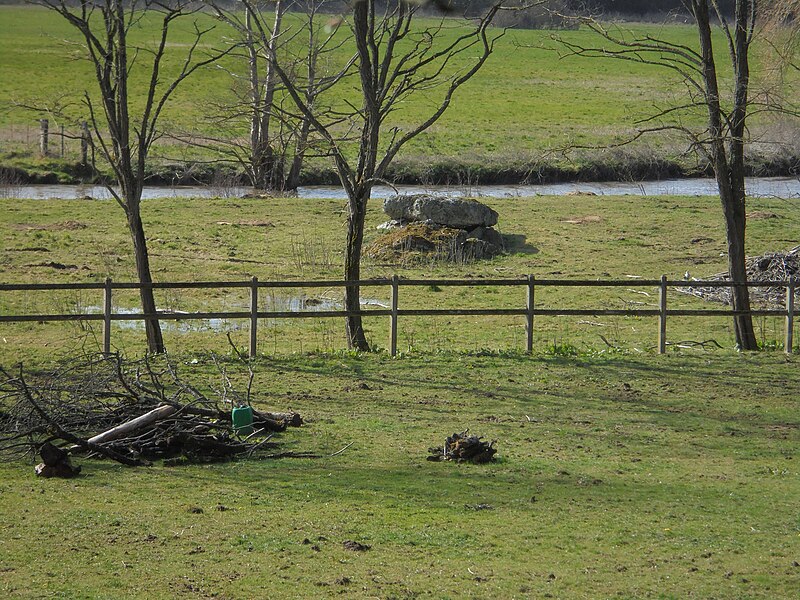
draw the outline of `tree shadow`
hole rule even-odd
[[[540,251],[538,248],[527,242],[527,237],[523,234],[502,234],[504,244],[507,251],[512,253],[531,254],[536,254]]]

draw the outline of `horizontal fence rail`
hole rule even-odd
[[[353,316],[372,317],[390,317],[390,354],[397,355],[398,318],[409,316],[524,316],[526,320],[526,352],[533,352],[533,331],[535,316],[618,316],[657,317],[659,322],[658,352],[664,354],[667,343],[667,318],[671,316],[736,316],[740,315],[785,317],[785,352],[792,353],[794,320],[798,313],[795,301],[797,282],[794,276],[789,280],[749,282],[668,280],[664,275],[660,279],[608,280],[584,280],[536,279],[532,274],[525,278],[503,279],[402,279],[396,275],[390,278],[359,280],[293,281],[260,281],[255,277],[248,281],[155,282],[146,284],[130,282],[114,282],[109,278],[102,283],[0,284],[0,292],[21,291],[103,290],[103,312],[12,315],[0,314],[0,322],[103,321],[103,352],[111,352],[111,326],[114,321],[235,319],[249,320],[250,356],[257,353],[258,319],[341,318]],[[156,290],[181,289],[224,289],[247,288],[250,293],[250,305],[247,311],[183,312],[159,311],[152,313],[114,313],[112,306],[113,290],[139,290],[144,288]],[[391,286],[391,303],[389,309],[337,310],[316,310],[262,311],[258,309],[259,290],[273,288],[357,288]],[[463,287],[523,287],[527,289],[526,307],[522,308],[426,309],[400,309],[399,304],[399,288],[412,286]],[[536,308],[535,292],[538,287],[655,287],[659,290],[658,309],[598,309]],[[753,309],[745,312],[728,309],[668,309],[667,292],[670,287],[690,288],[697,287],[707,288],[762,287],[784,288],[786,292],[786,309]]]

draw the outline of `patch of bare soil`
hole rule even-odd
[[[35,263],[24,265],[26,267],[38,267],[49,268],[59,270],[77,270],[79,266],[72,264],[65,264],[53,261]]]
[[[36,225],[22,224],[14,225],[18,229],[28,231],[71,231],[85,229],[89,226],[78,221],[69,220],[62,222],[43,225]]]
[[[219,225],[245,226],[260,227],[276,227],[271,221],[257,220],[240,220],[238,221],[217,221],[216,224]]]
[[[773,212],[765,211],[753,211],[746,214],[747,220],[761,220],[781,218],[780,215]]]
[[[560,222],[571,224],[575,224],[580,225],[592,223],[598,223],[602,221],[601,217],[597,215],[586,215],[588,216],[573,217],[565,219]]]

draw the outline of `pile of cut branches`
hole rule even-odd
[[[800,277],[800,245],[785,252],[773,252],[746,258],[747,277],[749,281],[762,282],[788,281],[792,276]],[[750,288],[751,301],[769,308],[784,308],[786,304],[786,288],[772,286]],[[709,287],[694,286],[690,287],[677,287],[678,291],[710,301],[718,302],[729,305],[731,301],[731,289],[724,287]],[[730,281],[730,276],[728,272],[722,272],[701,280],[695,279],[693,281]],[[796,289],[796,302],[800,297],[800,289]]]
[[[276,448],[277,444],[270,441],[275,433],[303,423],[298,413],[272,413],[253,410],[253,422],[245,434],[243,429],[235,430],[232,421],[232,409],[236,406],[249,405],[254,372],[248,368],[250,377],[245,393],[235,389],[222,366],[217,362],[222,378],[221,388],[212,398],[179,377],[176,366],[168,357],[148,358],[129,362],[116,355],[88,355],[62,362],[51,372],[26,374],[20,365],[12,371],[0,366],[0,454],[18,456],[42,453],[45,466],[58,467],[62,462],[52,450],[54,444],[66,453],[109,458],[127,465],[141,465],[155,459],[169,459],[175,462],[209,462],[247,456]],[[300,456],[304,454],[280,453],[269,456]]]
[[[483,441],[481,437],[470,435],[467,430],[460,433],[454,433],[446,439],[444,445],[429,448],[430,455],[427,460],[432,461],[447,461],[484,463],[493,461],[497,451],[494,447],[495,441],[489,442]]]

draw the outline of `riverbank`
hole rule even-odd
[[[463,160],[447,157],[436,160],[418,156],[397,160],[385,179],[397,185],[461,186],[490,185],[526,185],[608,181],[630,182],[713,177],[710,165],[646,153],[605,150],[569,158],[529,160],[523,161],[490,156]],[[111,179],[109,172],[61,159],[37,157],[29,153],[0,153],[0,185],[100,184]],[[243,172],[230,166],[217,166],[175,163],[152,167],[145,182],[150,186],[189,186],[200,185],[221,187],[246,186],[248,182]],[[753,154],[747,159],[746,172],[747,177],[792,177],[800,173],[800,155]],[[338,185],[339,181],[335,170],[323,164],[312,164],[303,171],[300,184],[304,186]]]

